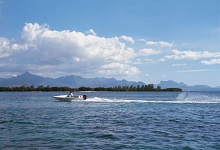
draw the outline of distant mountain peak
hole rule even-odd
[[[22,74],[23,75],[30,75],[32,74],[28,71],[27,71]]]
[[[33,74],[32,74],[28,71],[24,72],[24,73],[17,76],[18,77],[27,77],[36,76],[40,77],[40,76]]]
[[[33,74],[32,74],[28,71],[27,71],[17,76],[24,76],[31,75],[35,75]]]
[[[31,74],[29,73],[31,72],[28,71],[24,72],[24,74]]]

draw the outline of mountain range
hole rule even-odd
[[[67,86],[73,88],[77,88],[82,86],[95,88],[96,87],[111,87],[120,85],[123,86],[128,86],[135,85],[133,86],[142,85],[146,83],[140,82],[129,81],[122,79],[124,80],[117,80],[114,78],[86,78],[79,76],[72,75],[68,76],[63,76],[55,79],[47,77],[47,78],[32,74],[28,72],[26,72],[22,74],[15,77],[10,78],[6,79],[0,78],[0,87],[25,86],[32,86],[32,85],[36,87],[41,85],[46,86]]]
[[[22,74],[15,77],[9,78],[8,79],[0,78],[0,87],[25,86],[33,86],[37,87],[41,85],[46,86],[67,86],[73,88],[77,88],[82,86],[95,88],[93,87],[112,87],[120,85],[121,86],[129,86],[134,85],[132,86],[143,85],[147,85],[143,82],[139,81],[139,82],[123,80],[118,80],[114,78],[104,78],[106,77],[98,78],[86,78],[79,76],[72,75],[68,76],[64,76],[57,78],[53,79],[55,78],[44,77],[32,74],[28,72],[26,72]],[[159,86],[162,88],[180,88],[184,90],[185,91],[220,91],[220,86],[218,87],[213,88],[206,85],[199,85],[189,86],[187,85],[182,82],[178,83],[174,81],[170,80],[168,81],[162,81],[158,84],[155,84],[155,86]]]
[[[161,86],[161,88],[171,88],[175,87],[183,89],[185,91],[220,91],[220,86],[216,87],[212,87],[205,85],[197,85],[189,86],[182,82],[178,83],[174,81],[170,80],[168,81],[162,81],[158,84],[155,86]]]

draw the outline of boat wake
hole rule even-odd
[[[220,95],[212,94],[211,94],[207,92],[184,92],[178,95],[180,96],[177,97],[177,101],[180,103],[220,103]]]
[[[86,99],[85,102],[89,102],[106,103],[164,103],[183,104],[191,103],[200,104],[206,104],[211,103],[209,104],[215,103],[213,104],[220,103],[220,98],[218,97],[210,97],[202,95],[200,96],[191,95],[191,94],[187,92],[185,93],[181,93],[176,99],[172,100],[150,100],[138,99],[134,100],[124,99],[115,99],[103,98],[95,97]]]
[[[136,102],[142,103],[147,101],[143,100],[133,100],[119,99],[113,99],[103,98],[96,97],[92,98],[90,100],[90,98],[85,101],[94,102],[100,102],[113,103],[111,102],[116,103],[136,103],[134,102],[138,103]]]

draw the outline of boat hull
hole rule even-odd
[[[68,101],[81,100],[86,100],[87,96],[86,98],[86,95],[75,95],[70,97],[67,95],[57,95],[59,96],[54,96],[52,97],[60,101]]]

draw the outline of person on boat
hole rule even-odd
[[[74,96],[71,90],[68,96],[69,97],[73,97]]]

